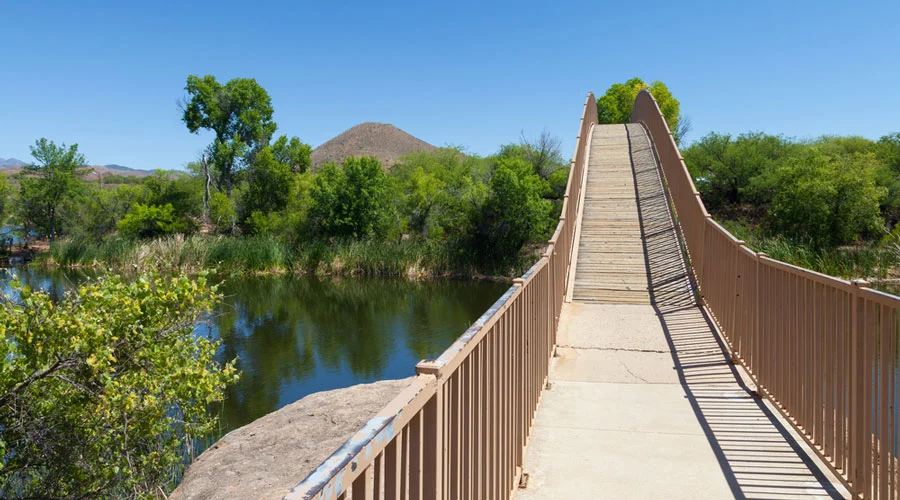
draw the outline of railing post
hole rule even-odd
[[[422,469],[422,500],[443,500],[443,494],[445,482],[443,460],[445,443],[443,441],[444,428],[443,415],[443,381],[441,366],[434,362],[422,360],[416,366],[416,375],[433,375],[436,380],[436,391],[432,401],[426,404],[422,411],[423,438],[422,443],[423,448]]]
[[[747,244],[742,240],[738,240],[733,260],[734,268],[735,276],[731,299],[731,316],[729,321],[732,332],[726,332],[727,336],[731,338],[731,360],[733,365],[739,365],[743,356],[742,351],[744,347],[744,333],[743,329],[740,325],[740,314],[742,313],[743,303],[741,292],[742,288],[742,276],[739,265],[742,249]]]
[[[762,252],[756,254],[755,304],[755,323],[754,327],[755,349],[755,354],[753,358],[756,362],[752,369],[755,379],[757,387],[757,395],[761,398],[767,389],[763,381],[763,370],[765,346],[767,344],[762,340],[766,333],[762,325],[763,319],[760,290],[762,289],[761,282],[760,261],[767,255]]]
[[[864,456],[867,448],[865,440],[870,439],[865,430],[865,423],[869,415],[865,409],[870,405],[864,399],[866,379],[865,346],[864,307],[859,300],[858,293],[859,288],[870,284],[864,280],[853,280],[850,293],[851,311],[851,336],[850,340],[851,352],[850,393],[851,414],[848,424],[850,431],[850,444],[848,479],[851,483],[853,498],[861,498],[867,482],[864,463],[869,457]]]
[[[693,262],[694,257],[692,254],[692,265],[694,266],[697,276],[699,299],[701,303],[705,302],[704,295],[706,291],[704,288],[704,277],[706,274],[706,268],[708,260],[706,249],[706,239],[707,227],[712,220],[712,216],[708,215],[702,221],[698,237],[699,243],[698,251],[699,255],[696,257],[699,262]]]

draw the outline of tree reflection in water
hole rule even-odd
[[[334,389],[375,380],[411,376],[417,361],[438,355],[499,297],[509,286],[501,283],[435,280],[423,281],[364,279],[320,280],[313,277],[277,277],[273,278],[240,278],[227,280],[223,289],[225,301],[212,319],[211,326],[198,327],[198,333],[222,338],[221,359],[237,358],[243,379],[228,390],[221,416],[224,433],[245,424],[313,392]]]

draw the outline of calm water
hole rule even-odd
[[[355,384],[414,375],[414,364],[421,359],[434,357],[445,349],[510,286],[502,283],[442,280],[422,281],[364,279],[320,280],[310,277],[271,277],[267,278],[228,278],[223,288],[225,299],[207,325],[198,325],[195,333],[223,339],[219,354],[221,360],[236,359],[243,378],[228,390],[221,416],[223,434],[314,392],[342,388]],[[57,295],[88,278],[87,273],[27,267],[9,270],[35,289],[39,288]]]

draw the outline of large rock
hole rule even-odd
[[[182,500],[229,499],[280,499],[337,449],[372,417],[411,382],[412,378],[357,385],[344,389],[315,393],[229,433],[198,457],[188,469],[181,484],[169,498]]]

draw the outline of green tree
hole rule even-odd
[[[231,197],[235,171],[249,163],[255,153],[269,142],[277,127],[272,119],[273,111],[269,94],[254,79],[240,78],[233,79],[222,85],[211,75],[203,76],[189,75],[185,89],[189,97],[183,105],[183,120],[190,132],[196,133],[201,129],[212,130],[216,136],[213,142],[206,150],[217,174],[216,183],[219,190]]]
[[[288,205],[293,173],[290,164],[284,163],[277,159],[273,148],[267,147],[261,150],[246,171],[247,187],[243,200],[244,210],[247,214],[257,211],[265,214],[282,210]]]
[[[749,203],[759,206],[766,206],[771,196],[771,172],[782,163],[797,149],[786,138],[760,133],[750,133],[742,134],[733,139],[732,135],[711,133],[683,150],[685,162],[704,201],[709,209],[716,210],[726,207]]]
[[[536,139],[529,139],[522,133],[519,143],[502,145],[498,154],[497,158],[520,158],[528,162],[532,167],[533,171],[544,179],[549,179],[552,174],[560,170],[567,170],[568,165],[560,150],[561,141],[545,130]]]
[[[879,173],[879,184],[887,188],[889,192],[882,203],[882,210],[889,227],[900,227],[900,132],[881,137],[877,143],[876,150],[876,156],[883,166]]]
[[[679,143],[689,130],[688,121],[681,116],[679,101],[673,97],[666,85],[660,81],[654,81],[648,86],[643,80],[635,77],[624,83],[613,84],[597,101],[599,123],[604,124],[630,123],[635,100],[640,90],[648,89],[656,101],[670,129]]]
[[[440,148],[431,152],[416,152],[403,157],[390,169],[400,194],[397,205],[400,213],[405,221],[407,230],[420,234],[427,239],[452,239],[451,244],[458,243],[470,236],[473,230],[476,213],[487,197],[488,189],[486,182],[490,161],[471,155],[465,155],[457,148]]]
[[[392,209],[392,188],[390,180],[384,172],[379,160],[373,157],[352,157],[345,160],[341,167],[328,163],[318,169],[311,192],[313,204],[310,210],[311,220],[320,231],[326,235],[331,236],[360,238],[374,236],[383,236],[391,221]]]
[[[138,202],[142,199],[143,193],[142,187],[129,184],[121,184],[114,187],[109,187],[102,189],[93,188],[82,194],[78,199],[77,210],[74,216],[79,222],[73,229],[73,236],[82,236],[95,241],[106,236],[116,229],[116,225],[128,212],[134,203]]]
[[[289,166],[291,171],[297,173],[303,173],[307,171],[312,163],[310,157],[312,150],[311,146],[302,142],[296,137],[286,138],[288,137],[282,134],[272,145],[272,151],[275,158],[278,162]]]
[[[884,223],[880,216],[879,203],[887,191],[876,184],[877,162],[873,154],[829,155],[815,148],[807,148],[776,169],[773,175],[774,196],[766,217],[769,226],[782,234],[795,239],[806,240],[819,247],[828,247],[840,244],[855,242],[862,234],[879,235],[884,232]]]
[[[124,217],[117,224],[118,229],[124,236],[142,238],[153,238],[168,234],[179,232],[180,227],[177,221],[173,205],[167,204],[162,206],[156,205],[146,205],[139,203],[135,203]]]
[[[208,314],[219,295],[203,273],[197,278],[144,275],[129,283],[117,276],[99,278],[54,302],[49,295],[14,284],[14,297],[0,300],[0,449],[4,453],[0,473],[0,496],[38,498],[155,498],[184,464],[185,454],[191,452],[191,440],[210,435],[216,428],[216,417],[208,412],[208,404],[221,400],[226,385],[238,378],[232,363],[221,366],[215,359],[217,343],[193,334],[194,322]]]
[[[30,222],[53,242],[61,227],[60,215],[63,205],[79,193],[83,187],[83,172],[79,170],[86,162],[83,156],[78,151],[78,145],[74,144],[68,147],[64,144],[58,146],[52,141],[42,138],[29,148],[36,162],[23,167],[20,177],[20,216]]]
[[[490,180],[491,193],[483,205],[473,243],[478,258],[497,265],[516,260],[523,245],[529,241],[542,241],[546,239],[552,222],[550,217],[552,205],[550,201],[544,198],[550,189],[548,183],[534,172],[530,164],[519,158],[500,158]]]
[[[877,144],[877,156],[885,165],[900,175],[900,132],[896,132],[884,136],[880,138]]]
[[[6,220],[10,213],[10,199],[12,192],[12,188],[9,182],[7,175],[3,174],[0,174],[0,228],[5,224]],[[0,245],[2,245],[1,241]]]

